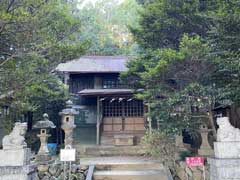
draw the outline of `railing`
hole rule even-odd
[[[95,167],[94,165],[90,165],[88,171],[86,178],[86,180],[93,180],[93,175]]]

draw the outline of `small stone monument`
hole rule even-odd
[[[234,128],[230,123],[228,117],[222,117],[217,119],[217,123],[219,127],[217,131],[217,142],[214,142],[214,150],[215,158],[208,158],[208,161],[210,165],[210,179],[213,180],[240,180],[240,170],[239,172],[240,166],[240,131],[238,128]]]
[[[199,151],[198,149],[198,154],[202,156],[211,156],[215,153],[214,152],[210,145],[208,141],[208,133],[210,132],[207,126],[203,125],[200,128],[201,138],[202,136],[202,141]]]
[[[66,103],[66,107],[68,108],[61,110],[63,111],[58,114],[61,116],[62,116],[61,125],[62,123],[61,127],[63,130],[65,134],[65,138],[64,141],[65,147],[67,146],[71,146],[72,148],[73,138],[73,130],[76,126],[74,122],[74,117],[79,113],[74,109],[72,107],[73,104],[72,101],[68,100]]]
[[[3,141],[2,139],[3,150],[0,150],[0,179],[7,180],[27,180],[35,177],[35,166],[30,164],[31,151],[30,150],[27,146],[24,136],[25,136],[27,128],[27,123],[24,123],[16,122],[12,131],[9,135],[4,136]]]
[[[36,161],[37,160],[39,164],[44,166],[46,163],[46,166],[51,159],[51,157],[49,153],[47,145],[48,139],[51,135],[47,134],[49,128],[55,128],[55,126],[52,121],[49,120],[48,115],[49,114],[45,114],[47,113],[43,114],[43,119],[42,121],[38,121],[33,127],[35,129],[40,129],[40,134],[36,135],[40,138],[40,142],[41,144],[38,153],[36,157]]]

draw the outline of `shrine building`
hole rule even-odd
[[[113,145],[115,141],[115,137],[133,137],[133,144],[138,144],[145,131],[146,119],[144,115],[146,108],[142,100],[136,99],[133,95],[137,92],[126,85],[121,84],[119,79],[120,73],[127,70],[126,64],[129,58],[125,56],[83,56],[81,58],[64,63],[58,65],[57,70],[64,78],[64,82],[68,88],[74,103],[74,108],[80,113],[75,118],[76,127],[74,131],[74,139],[75,143],[105,145]]]

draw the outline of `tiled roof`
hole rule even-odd
[[[64,63],[59,64],[56,69],[56,71],[64,72],[87,73],[91,73],[98,72],[96,73],[113,72],[119,72],[126,71],[127,69],[126,65],[128,58],[127,56],[83,56],[78,59],[74,60]]]

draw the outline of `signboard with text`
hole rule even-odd
[[[186,157],[185,161],[187,166],[189,167],[200,166],[204,166],[204,157]]]
[[[76,149],[61,149],[60,152],[60,161],[68,161],[69,162],[77,160],[76,159]]]

